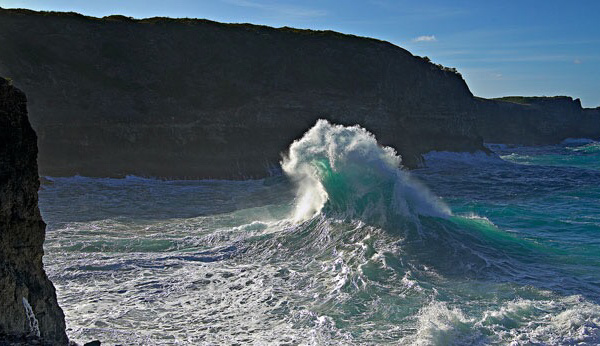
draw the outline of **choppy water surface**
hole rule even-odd
[[[55,178],[40,191],[40,208],[48,225],[45,264],[66,315],[69,336],[76,341],[103,340],[103,344],[178,345],[216,344],[363,345],[373,344],[460,345],[600,345],[600,146],[595,142],[568,142],[558,146],[535,148],[493,147],[498,156],[434,153],[427,156],[427,167],[408,174],[394,168],[399,161],[393,150],[379,148],[371,135],[359,128],[346,128],[320,122],[301,140],[293,144],[283,166],[286,176],[254,181],[163,181],[130,177],[125,179]]]

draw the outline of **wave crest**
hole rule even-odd
[[[300,139],[293,142],[281,163],[284,173],[297,184],[297,197],[293,220],[304,221],[324,211],[384,224],[388,216],[414,217],[418,215],[445,217],[450,215],[449,208],[445,205],[425,187],[412,179],[408,173],[400,169],[401,158],[393,148],[380,146],[373,134],[357,125],[353,126],[336,125],[321,119]]]

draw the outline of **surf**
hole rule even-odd
[[[408,173],[401,169],[401,158],[393,148],[380,146],[374,136],[366,130],[357,125],[348,127],[332,124],[326,120],[318,120],[316,124],[300,139],[293,142],[281,163],[283,171],[297,186],[297,202],[293,217],[294,221],[304,221],[322,212],[326,214],[362,219],[384,224],[389,217],[394,216],[414,217],[416,215],[447,217],[451,215],[450,209],[437,197],[430,193],[428,189],[412,179]]]
[[[589,244],[589,254],[551,246],[528,231],[544,232],[550,224],[546,214],[531,215],[524,206],[540,205],[543,210],[557,193],[557,180],[546,181],[546,175],[555,176],[566,168],[549,171],[543,167],[517,165],[497,156],[435,153],[428,156],[428,169],[406,171],[396,150],[379,145],[376,138],[363,127],[338,125],[322,120],[291,144],[281,160],[283,175],[255,181],[163,181],[143,179],[50,178],[54,183],[40,191],[40,206],[48,223],[46,266],[57,286],[61,305],[66,306],[74,335],[81,339],[100,338],[108,342],[136,344],[162,344],[166,341],[221,344],[226,333],[242,343],[341,344],[508,344],[525,340],[543,343],[598,343],[600,332],[594,270],[594,244]],[[102,318],[93,324],[78,323],[78,309],[83,306]],[[563,189],[582,181],[581,172],[575,171],[560,182]],[[592,213],[578,220],[557,209],[570,220],[584,222],[593,234]],[[585,187],[591,196],[576,195],[591,210],[595,190]],[[177,329],[166,331],[159,322],[167,317]],[[572,262],[589,271],[584,274],[570,273]],[[140,309],[154,308],[159,316],[139,315]],[[131,325],[124,336],[123,323]],[[532,187],[523,195],[523,185]]]

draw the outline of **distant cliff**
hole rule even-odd
[[[288,28],[277,29],[247,24],[224,24],[203,20],[156,18],[136,20],[120,16],[93,18],[71,13],[36,12],[24,10],[0,10],[0,73],[10,77],[29,94],[31,121],[39,136],[41,175],[62,175],[118,176],[127,174],[187,178],[244,178],[266,176],[268,169],[278,166],[282,151],[320,118],[343,124],[359,124],[375,134],[381,143],[396,148],[408,167],[419,165],[422,154],[431,150],[484,151],[482,140],[508,123],[511,111],[538,117],[543,113],[529,111],[530,106],[474,98],[459,73],[443,68],[387,42],[326,31],[299,30]]]
[[[600,138],[600,109],[583,109],[579,99],[574,100],[570,97],[563,96],[551,97],[529,97],[513,96],[490,100],[480,99],[478,103],[476,122],[476,128],[486,142],[495,143],[504,143],[528,145],[540,145],[557,143],[567,138]]]
[[[63,313],[57,303],[54,287],[44,272],[42,262],[45,225],[41,218],[37,202],[37,192],[39,184],[36,160],[37,152],[36,135],[29,123],[27,116],[25,95],[13,87],[4,79],[0,77],[0,344],[26,343],[26,338],[40,339],[52,345],[66,345],[65,322]],[[32,312],[29,316],[28,309]]]

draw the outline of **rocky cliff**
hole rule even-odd
[[[27,116],[25,95],[13,87],[4,79],[0,77],[0,343],[13,343],[40,340],[53,345],[66,345],[65,322],[63,313],[57,303],[54,287],[44,272],[42,262],[45,225],[41,218],[37,202],[37,192],[39,185],[36,159],[37,155],[36,135],[29,123]]]
[[[360,124],[373,132],[382,143],[397,148],[408,165],[416,165],[422,152],[434,149],[476,150],[482,148],[481,139],[474,134],[470,109],[473,98],[463,79],[456,72],[442,69],[390,43],[331,32],[271,28],[253,25],[231,25],[202,20],[178,20],[162,18],[135,20],[117,16],[98,19],[70,13],[43,13],[21,10],[1,10],[0,18],[0,72],[14,79],[29,94],[31,121],[39,136],[40,172],[47,175],[74,175],[111,176],[127,174],[174,177],[237,178],[265,176],[269,168],[276,166],[290,143],[321,118],[344,124]]]
[[[283,151],[320,117],[342,124],[360,124],[375,134],[381,143],[395,147],[402,156],[405,165],[413,167],[419,164],[422,153],[432,150],[483,150],[482,139],[493,139],[497,131],[510,131],[514,126],[509,124],[513,112],[522,112],[523,123],[534,124],[544,113],[530,110],[531,106],[474,98],[460,75],[387,42],[326,31],[279,29],[246,24],[224,24],[203,20],[155,18],[139,20],[116,16],[99,19],[71,13],[36,12],[24,10],[0,10],[0,73],[11,77],[29,94],[31,121],[39,136],[41,175],[59,175],[121,176],[126,174],[187,178],[244,178],[265,176],[270,168],[277,167]],[[523,138],[519,127],[512,138]]]
[[[476,128],[486,141],[492,143],[503,143],[529,145],[541,145],[557,143],[567,138],[600,138],[600,111],[592,109],[583,109],[579,99],[574,100],[570,97],[563,96],[551,97],[524,97],[514,96],[491,100],[479,99],[477,106]]]

